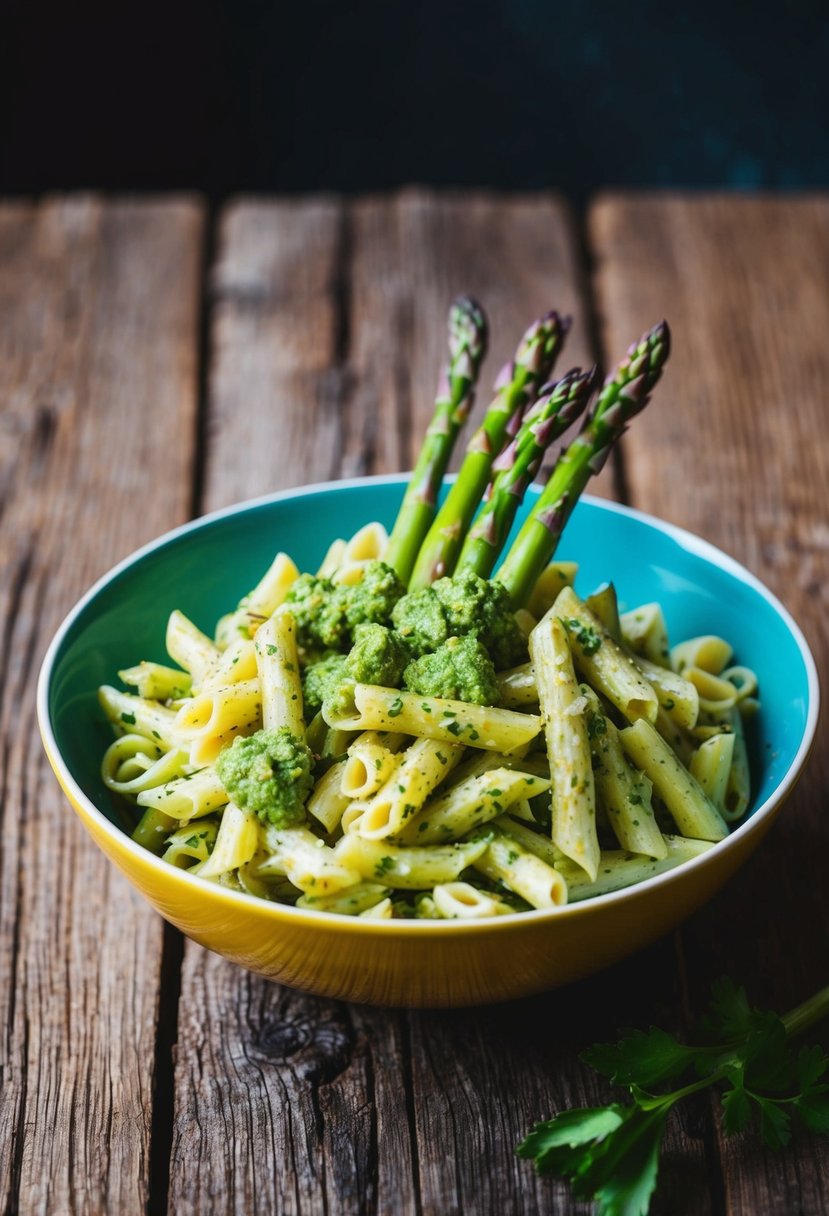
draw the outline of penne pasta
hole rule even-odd
[[[545,725],[545,734],[552,785],[551,797],[552,839],[557,847],[594,877],[599,851],[596,823],[595,793],[585,713],[586,701],[577,684],[566,632],[554,606],[530,636],[530,651],[534,667],[539,676],[539,702]]]
[[[375,840],[397,836],[409,818],[416,815],[431,792],[439,785],[458,763],[463,753],[463,747],[429,739],[422,738],[416,740],[406,751],[386,782],[368,802],[358,824],[354,829],[363,838]]]
[[[430,697],[377,686],[357,683],[350,687],[336,706],[328,705],[323,708],[325,719],[333,727],[349,730],[390,730],[422,736],[452,744],[509,752],[527,743],[539,733],[542,721],[537,716],[446,699]]]
[[[296,627],[293,615],[285,610],[279,610],[257,632],[254,646],[262,708],[262,723],[265,730],[288,729],[299,738],[304,735],[303,701],[296,636]]]
[[[728,835],[728,828],[719,811],[690,772],[684,767],[671,749],[649,723],[641,720],[619,732],[623,747],[635,765],[649,777],[657,794],[663,801],[682,835],[702,840],[718,841]]]
[[[604,696],[632,723],[641,717],[652,723],[656,720],[659,704],[656,694],[635,664],[607,632],[598,618],[580,601],[571,588],[565,588],[558,597],[552,611],[565,627],[576,667],[587,683]]]

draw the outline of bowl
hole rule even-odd
[[[38,718],[47,756],[69,801],[100,848],[165,918],[202,945],[271,980],[330,997],[377,1004],[434,1007],[472,1005],[517,998],[569,982],[607,966],[672,930],[725,884],[763,838],[804,765],[815,730],[819,695],[814,660],[798,627],[778,600],[747,570],[709,544],[680,529],[626,507],[584,497],[569,522],[558,556],[580,561],[578,586],[584,593],[612,578],[624,608],[656,599],[662,603],[672,639],[720,632],[733,643],[738,661],[758,671],[762,703],[750,736],[753,795],[748,815],[726,840],[695,860],[631,888],[554,910],[508,914],[489,921],[373,921],[281,906],[204,881],[166,863],[129,839],[123,810],[104,787],[99,774],[100,758],[111,737],[96,699],[96,687],[142,657],[165,661],[164,636],[168,611],[178,607],[206,630],[254,584],[279,548],[291,553],[303,569],[315,569],[334,536],[348,535],[369,520],[393,521],[406,477],[384,477],[311,486],[236,505],[172,531],[120,563],[85,595],[64,621],[45,656],[38,687]]]

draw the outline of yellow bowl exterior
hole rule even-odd
[[[674,871],[636,887],[552,912],[524,913],[486,921],[441,923],[378,921],[304,913],[197,880],[140,848],[98,813],[92,814],[68,783],[46,740],[50,762],[66,795],[96,843],[165,919],[198,943],[271,980],[327,997],[370,1004],[434,1008],[476,1005],[523,997],[571,982],[619,960],[671,931],[722,887],[764,837],[783,800],[751,824],[751,829]]]

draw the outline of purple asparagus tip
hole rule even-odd
[[[564,494],[551,506],[543,509],[536,514],[536,521],[548,530],[551,534],[556,535],[563,525],[568,495]]]
[[[511,382],[514,376],[514,365],[512,361],[508,361],[501,369],[496,377],[493,388],[496,392],[508,386]]]
[[[510,469],[514,464],[516,452],[516,444],[514,438],[501,452],[496,458],[492,466],[493,472],[498,472]]]

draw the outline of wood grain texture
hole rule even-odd
[[[201,233],[200,207],[189,201],[103,203],[91,197],[0,207],[0,508],[2,515],[0,606],[3,634],[0,692],[3,830],[0,869],[0,1055],[0,1206],[5,1212],[142,1212],[146,1201],[162,924],[82,834],[48,769],[36,729],[34,695],[38,667],[49,638],[72,603],[106,568],[144,541],[187,517],[195,412]]]
[[[182,980],[169,1208],[178,1214],[208,1210],[361,1214],[574,1212],[581,1210],[557,1183],[538,1179],[513,1149],[534,1122],[570,1104],[609,1099],[576,1058],[578,1050],[628,1024],[660,1014],[671,1025],[681,1016],[673,948],[669,941],[644,952],[635,963],[559,993],[497,1008],[434,1014],[358,1009],[272,987],[187,943]],[[479,294],[491,314],[494,337],[483,383],[490,381],[531,317],[553,304],[575,313],[577,321],[563,366],[590,358],[577,260],[569,219],[556,201],[406,193],[393,199],[367,199],[348,205],[238,202],[223,216],[217,273],[204,502],[213,507],[237,497],[321,477],[400,469],[410,465],[432,401],[448,300],[461,289]],[[704,1133],[691,1116],[674,1127],[670,1148],[680,1162],[672,1177],[707,1169]],[[673,1200],[664,1212],[706,1214],[709,1200],[697,1190],[691,1207]]]
[[[741,559],[780,596],[803,627],[814,650],[824,688],[829,672],[827,487],[829,475],[827,383],[829,379],[829,202],[824,198],[610,197],[594,206],[590,228],[597,265],[597,288],[607,344],[616,345],[629,332],[666,313],[674,329],[673,355],[659,398],[627,439],[627,481],[634,504],[695,530]],[[683,935],[691,1006],[700,1005],[712,977],[725,972],[743,979],[756,1001],[783,1011],[826,983],[829,910],[820,863],[829,848],[826,791],[829,786],[829,754],[819,741],[803,777],[766,845],[726,891],[690,921]],[[805,1136],[781,1154],[771,1154],[749,1135],[721,1142],[726,1210],[733,1216],[803,1214],[814,1216],[829,1210],[829,1151],[825,1141]]]

